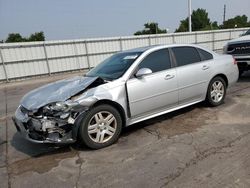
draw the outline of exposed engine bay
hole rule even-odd
[[[61,103],[57,103],[53,105],[48,105],[43,108],[41,108],[35,113],[28,112],[29,120],[27,123],[27,128],[29,131],[29,135],[32,139],[39,140],[43,140],[58,141],[58,139],[62,139],[67,140],[71,139],[72,135],[71,130],[72,132],[72,128],[74,125],[76,117],[77,119],[78,112],[74,112],[69,109],[62,109],[64,108]],[[24,109],[25,108],[21,106],[21,111],[26,111],[26,109]]]

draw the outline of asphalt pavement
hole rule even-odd
[[[44,84],[60,79],[83,73],[75,73],[56,76],[39,78],[19,82],[0,85],[0,188],[35,187],[149,187],[245,187],[250,187],[250,73],[243,76],[236,85],[229,89],[224,105],[214,108],[210,108],[202,103],[140,123],[124,129],[121,137],[117,143],[104,149],[93,151],[76,144],[60,146],[33,144],[23,139],[17,133],[11,118],[23,95],[29,91]]]

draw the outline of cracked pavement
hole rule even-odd
[[[123,130],[122,136],[116,144],[101,150],[93,151],[75,144],[61,146],[33,144],[23,139],[17,134],[11,118],[22,96],[28,91],[46,83],[59,79],[72,76],[74,74],[67,74],[45,78],[40,78],[14,83],[0,84],[0,188],[34,187],[149,187],[250,187],[250,73],[241,78],[238,83],[229,90],[224,104],[215,108],[211,108],[201,103],[190,107],[136,124]]]

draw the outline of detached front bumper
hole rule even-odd
[[[32,125],[32,118],[28,117],[28,115],[22,112],[19,106],[15,113],[15,115],[12,119],[17,130],[20,135],[26,139],[34,143],[46,143],[61,144],[65,144],[74,143],[76,140],[72,138],[72,131],[70,131],[63,137],[59,137],[59,135],[53,134],[48,134],[48,137],[41,138],[37,139],[34,138],[33,134],[38,134],[33,130]]]

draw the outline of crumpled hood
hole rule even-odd
[[[62,80],[52,83],[46,85],[31,91],[24,96],[21,101],[21,105],[27,109],[31,111],[34,111],[50,103],[64,101],[82,91],[98,79],[98,77],[82,77],[78,76],[70,79]]]

